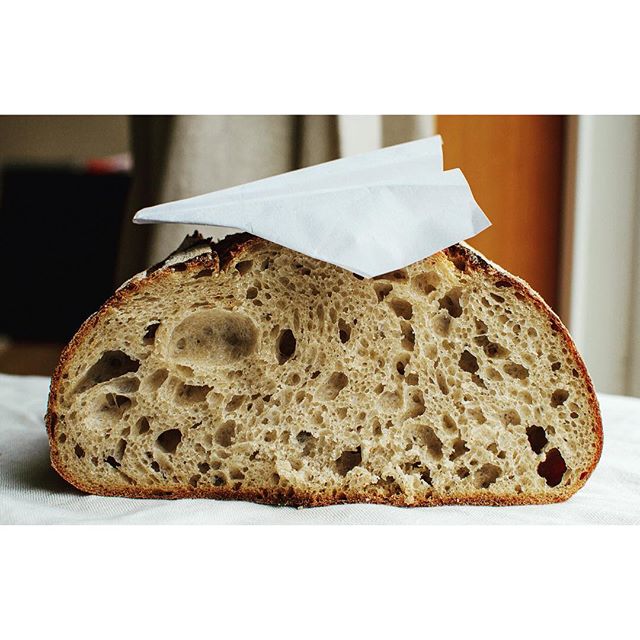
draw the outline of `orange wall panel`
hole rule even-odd
[[[494,225],[468,242],[489,258],[530,283],[552,306],[556,306],[562,205],[564,132],[565,120],[563,116],[442,116],[437,116],[437,127],[444,140],[445,168],[460,167],[468,180],[478,203]]]

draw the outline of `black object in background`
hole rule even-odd
[[[131,178],[127,173],[93,174],[71,168],[25,167],[6,167],[2,177],[0,212],[0,271],[3,275],[3,302],[0,314],[0,332],[18,340],[67,342],[85,319],[113,293],[114,274],[121,223]]]

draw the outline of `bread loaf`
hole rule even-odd
[[[126,282],[81,328],[64,351],[51,384],[47,421],[53,467],[70,483],[89,493],[136,497],[209,497],[307,506],[349,502],[383,503],[403,506],[457,504],[509,505],[557,502],[567,499],[584,484],[598,461],[602,446],[601,416],[592,384],[567,330],[539,296],[523,282],[490,263],[466,245],[457,245],[408,267],[370,280],[246,234],[237,234],[216,245],[194,234],[169,259]]]

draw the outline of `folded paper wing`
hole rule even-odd
[[[469,186],[460,170],[442,171],[442,140],[438,136],[334,161],[200,196],[143,209],[133,218],[136,223],[183,223],[201,226],[225,226],[245,231],[312,257],[347,269],[363,277],[372,277],[407,266],[461,240],[472,237],[491,224],[473,199]]]

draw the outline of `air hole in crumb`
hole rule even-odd
[[[235,265],[236,270],[242,275],[244,275],[249,272],[252,268],[253,264],[253,260],[247,260],[239,262]]]
[[[460,302],[461,290],[455,287],[439,300],[439,304],[440,308],[446,310],[451,317],[460,317],[462,313],[462,308]]]
[[[491,358],[497,358],[499,359],[504,358],[509,354],[509,350],[497,343],[490,341],[486,335],[482,335],[474,338],[474,342],[478,345],[482,347],[486,355]]]
[[[483,379],[477,374],[472,374],[471,378],[474,383],[478,386],[486,389],[486,385]]]
[[[140,384],[140,380],[136,377],[123,377],[113,382],[113,386],[121,393],[133,393],[138,390]]]
[[[204,402],[212,389],[213,388],[205,385],[192,385],[184,383],[181,383],[176,390],[175,396],[178,401],[184,404],[197,403]]]
[[[423,393],[419,390],[415,390],[411,392],[409,399],[409,405],[405,413],[405,419],[414,418],[424,414],[425,410],[426,410]]]
[[[148,383],[149,387],[153,390],[159,389],[168,377],[168,371],[165,369],[159,369],[154,372],[150,375],[148,379]]]
[[[533,399],[532,395],[528,392],[523,390],[520,394],[520,396],[525,403],[531,405],[533,404]]]
[[[443,424],[444,428],[450,431],[455,431],[457,427],[455,420],[449,415],[448,414],[444,414],[442,420],[443,418]]]
[[[539,475],[544,478],[548,486],[553,487],[557,486],[561,481],[567,469],[566,464],[560,452],[556,447],[547,452],[545,460],[539,464],[537,470]]]
[[[235,480],[241,480],[245,477],[243,473],[240,469],[236,467],[232,467],[229,473],[230,479]]]
[[[355,451],[344,451],[335,462],[337,472],[342,476],[346,476],[347,473],[359,465],[362,462],[361,449],[359,446]]]
[[[98,384],[123,375],[127,373],[136,372],[139,368],[139,362],[131,358],[121,350],[105,351],[100,358],[90,367],[79,383],[76,389],[76,393],[81,393]]]
[[[475,423],[480,424],[485,424],[487,421],[486,417],[482,411],[479,407],[469,407],[467,411],[470,417]]]
[[[120,439],[116,447],[115,456],[115,457],[118,461],[122,460],[126,451],[127,444],[126,440],[122,439]]]
[[[150,425],[148,419],[145,417],[141,417],[137,422],[135,427],[135,431],[138,435],[142,435],[146,433],[150,430]]]
[[[432,427],[425,425],[419,425],[416,429],[416,436],[419,443],[427,449],[431,456],[438,460],[442,459],[442,449],[443,445],[441,440],[438,437]]]
[[[435,272],[425,272],[415,276],[410,280],[414,288],[425,295],[428,295],[436,290],[440,283],[440,278]]]
[[[307,431],[300,431],[296,436],[297,442],[303,446],[303,455],[310,455],[315,447],[317,439],[311,433]]]
[[[258,290],[256,287],[252,286],[253,287],[249,287],[246,291],[246,298],[248,299],[252,299],[256,298],[258,294]]]
[[[469,476],[470,472],[468,468],[463,466],[456,470],[456,474],[457,474],[459,478],[463,479]]]
[[[177,447],[180,443],[183,435],[179,429],[170,429],[161,433],[156,440],[156,443],[159,448],[166,453],[171,454],[175,453]]]
[[[544,427],[533,425],[526,429],[526,431],[529,443],[532,449],[536,454],[540,454],[548,441]]]
[[[409,321],[401,320],[400,324],[403,337],[401,342],[401,346],[406,350],[413,351],[415,346],[415,335],[413,327]]]
[[[561,389],[557,389],[552,393],[551,400],[551,406],[555,408],[564,404],[564,402],[568,399],[569,393],[567,390]]]
[[[245,399],[245,395],[234,395],[225,407],[225,412],[229,413],[234,411],[238,409],[243,403]]]
[[[460,437],[458,437],[453,441],[452,446],[452,451],[450,455],[449,454],[449,459],[452,461],[458,458],[463,455],[470,450],[466,445],[466,441]]]
[[[490,293],[490,295],[495,301],[499,303],[503,303],[505,302],[505,298],[499,295],[492,293]]]
[[[501,468],[490,463],[485,463],[475,472],[474,477],[475,484],[477,488],[487,488],[496,481],[501,474]]]
[[[235,436],[235,429],[236,425],[235,421],[230,420],[219,426],[215,433],[214,437],[216,442],[223,447],[227,447],[231,445]]]
[[[74,450],[75,455],[79,458],[83,458],[85,456],[85,452],[83,448],[78,444],[76,444]]]
[[[173,330],[170,341],[170,355],[175,361],[177,365],[191,368],[203,366],[207,366],[212,362],[219,362],[227,365],[236,360],[247,357],[255,350],[258,340],[258,331],[253,321],[244,314],[217,308],[198,311],[188,316]]]
[[[117,468],[121,466],[119,462],[112,456],[108,456],[105,460],[105,462],[114,468]]]
[[[512,425],[517,425],[521,424],[521,418],[518,412],[514,409],[510,409],[503,413],[502,418],[505,426]]]
[[[105,410],[114,410],[120,412],[124,412],[131,404],[131,399],[127,396],[119,394],[111,393],[107,393],[105,396],[106,403],[103,408]]]
[[[150,466],[156,472],[160,472],[160,467],[158,462],[157,461],[153,461]]]
[[[282,364],[289,360],[294,355],[296,348],[296,339],[293,333],[290,329],[281,330],[276,342],[278,364]]]
[[[513,362],[509,360],[504,366],[503,369],[507,374],[514,378],[522,380],[528,378],[529,372],[527,368],[519,364]]]
[[[493,367],[488,367],[486,371],[487,375],[489,379],[495,381],[499,381],[503,380],[503,376]]]
[[[440,371],[436,371],[436,377],[437,383],[440,390],[444,395],[448,395],[449,389],[445,375]]]
[[[379,302],[383,301],[393,289],[392,285],[387,283],[381,282],[374,282],[373,287]]]
[[[322,400],[334,400],[338,395],[348,384],[348,376],[342,372],[334,372],[325,383],[319,393],[319,398]]]
[[[436,333],[442,337],[448,336],[449,331],[451,322],[451,317],[445,313],[441,313],[434,316],[433,322]]]
[[[346,323],[342,318],[338,322],[339,336],[340,340],[343,344],[349,341],[351,334],[351,326]]]
[[[212,276],[213,272],[213,268],[207,268],[199,271],[195,274],[194,279],[200,279],[198,278],[208,277]]]
[[[418,385],[419,379],[417,374],[415,373],[410,373],[405,376],[405,381],[408,385],[413,386],[414,386]]]
[[[396,370],[401,376],[405,376],[405,370],[410,358],[408,354],[404,354],[398,358],[396,362]]]
[[[413,308],[410,302],[399,298],[393,298],[389,303],[392,309],[397,316],[405,319],[406,320],[411,320],[413,313]]]
[[[158,322],[147,325],[145,333],[143,337],[143,344],[150,345],[154,343],[157,330],[160,325],[160,322]]]
[[[65,443],[67,439],[67,437],[65,433],[60,433],[58,439],[61,444]]]
[[[205,474],[209,471],[211,467],[208,463],[204,462],[205,463],[198,463],[198,470],[199,470],[201,474]]]
[[[479,367],[476,357],[472,353],[465,349],[460,356],[458,364],[460,368],[469,373],[475,373],[478,371]]]
[[[559,362],[553,362],[551,365],[551,367],[552,371],[556,371],[560,369],[561,367],[561,363]]]

